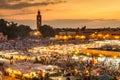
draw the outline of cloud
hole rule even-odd
[[[12,2],[18,2],[22,0],[7,0],[5,1]]]
[[[118,19],[59,19],[57,20],[44,21],[43,23],[46,24],[48,24],[54,27],[65,28],[63,27],[68,27],[69,29],[69,27],[73,28],[78,27],[87,26],[89,28],[97,28],[112,27],[116,27],[120,26],[120,20]]]
[[[22,9],[22,10],[11,13],[7,14],[2,13],[1,12],[0,17],[6,17],[6,18],[10,16],[22,15],[23,17],[23,15],[36,14],[36,12],[32,10],[24,9]],[[40,10],[42,11],[49,12],[47,11],[52,11],[54,9],[43,9],[45,10]]]
[[[62,20],[49,20],[41,22],[44,23],[41,25],[47,24],[53,27],[54,28],[67,28],[65,27],[72,28],[76,28],[80,27],[80,28],[84,26],[87,26],[87,28],[100,28],[109,27],[113,28],[118,27],[120,26],[120,20],[118,19],[62,19],[64,20],[60,19]],[[12,20],[14,19],[8,21],[13,21],[18,23],[19,24],[23,24],[28,25],[32,28],[35,29],[36,27],[36,20]]]
[[[25,15],[34,14],[34,12],[30,11],[25,11],[23,10],[20,12],[9,14],[4,15],[6,14],[0,14],[0,17],[7,17],[11,16],[15,15],[13,16],[18,15]]]
[[[59,22],[80,22],[84,23],[93,22],[99,22],[110,21],[108,22],[113,21],[117,21],[115,22],[120,21],[119,19],[57,19],[55,20],[51,20],[52,22],[56,22],[54,21]]]
[[[30,3],[34,1],[35,0],[29,0],[22,2],[22,0],[0,0],[0,9],[20,9],[28,7],[41,6],[53,5],[61,3],[65,3],[67,1],[63,0],[51,0],[47,1],[47,0],[46,1],[38,2]],[[10,4],[14,2],[15,2],[17,3],[14,4]]]

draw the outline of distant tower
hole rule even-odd
[[[39,29],[39,28],[42,24],[41,19],[41,15],[39,10],[38,9],[37,20],[37,29]]]

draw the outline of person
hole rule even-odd
[[[38,72],[39,78],[41,80],[43,80],[43,74],[41,70]]]
[[[2,80],[2,72],[0,70],[0,80]]]
[[[43,80],[49,80],[49,73],[46,73],[45,75],[45,79]]]
[[[13,63],[13,60],[10,60],[10,65],[14,64]]]
[[[67,76],[66,80],[70,80],[69,76],[68,78]]]
[[[114,80],[117,80],[116,76],[115,75]]]

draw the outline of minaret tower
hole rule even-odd
[[[40,11],[38,9],[37,20],[37,29],[39,29],[39,28],[42,24]]]

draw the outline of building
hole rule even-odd
[[[40,38],[41,34],[40,30],[39,32],[39,28],[42,24],[42,21],[40,11],[38,9],[38,13],[36,19],[37,25],[37,29],[33,30],[29,32],[29,36],[35,38]]]
[[[99,40],[106,39],[120,39],[120,29],[116,30],[117,29],[110,29],[112,30],[106,29],[85,29],[87,30],[82,31],[84,30],[78,30],[76,33],[76,30],[72,31],[58,31],[57,37],[58,36],[71,36],[73,38],[79,38],[85,36],[86,39],[101,39]]]
[[[108,34],[112,36],[120,35],[120,30],[115,31],[113,30],[108,30],[110,31],[106,30],[105,31],[101,31],[98,33],[102,33],[104,35]]]
[[[38,9],[37,20],[37,29],[39,29],[39,28],[42,24],[42,19],[40,11]]]

